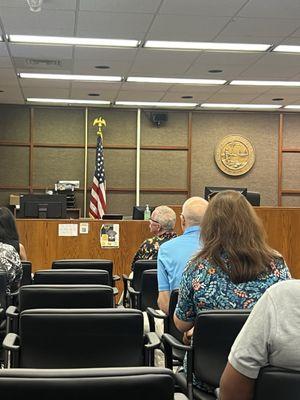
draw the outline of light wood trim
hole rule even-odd
[[[282,152],[291,153],[300,153],[300,148],[296,148],[296,147],[294,148],[282,148]]]
[[[277,200],[278,206],[282,206],[282,160],[283,136],[283,131],[284,115],[280,113],[279,117],[279,121],[278,140],[278,202]]]
[[[187,164],[187,196],[190,197],[191,195],[191,169],[192,149],[192,112],[189,112],[188,115],[188,145]]]
[[[34,164],[33,153],[34,129],[34,109],[32,108],[30,108],[30,128],[29,132],[30,136],[30,140],[29,159],[29,192],[32,193],[33,193],[33,172]]]
[[[300,194],[300,189],[282,189],[282,194]]]
[[[30,147],[30,143],[23,142],[19,142],[5,141],[1,140],[0,142],[0,146],[10,146],[14,147],[12,146],[19,147]]]

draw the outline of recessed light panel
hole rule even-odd
[[[84,81],[88,81],[92,82],[96,81],[107,82],[120,82],[123,78],[119,76],[108,76],[86,75],[82,75],[60,74],[55,74],[33,73],[20,73],[18,74],[20,78],[33,79],[59,80],[63,80]]]

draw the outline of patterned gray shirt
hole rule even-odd
[[[13,246],[0,242],[0,270],[5,271],[7,274],[8,282],[7,293],[16,291],[19,287],[23,272],[21,263],[20,258],[17,252]]]

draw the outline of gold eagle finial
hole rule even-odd
[[[94,119],[93,124],[93,126],[97,125],[98,127],[97,135],[101,136],[102,139],[103,137],[102,126],[105,126],[106,128],[106,122],[103,117],[100,116],[100,117]]]

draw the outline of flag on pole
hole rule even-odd
[[[104,166],[103,146],[101,129],[100,132],[98,131],[97,145],[96,150],[96,154],[95,171],[92,184],[90,203],[89,210],[89,216],[95,219],[101,219],[106,209],[106,184]],[[99,124],[99,130],[101,127]],[[95,120],[94,123],[95,126]]]

